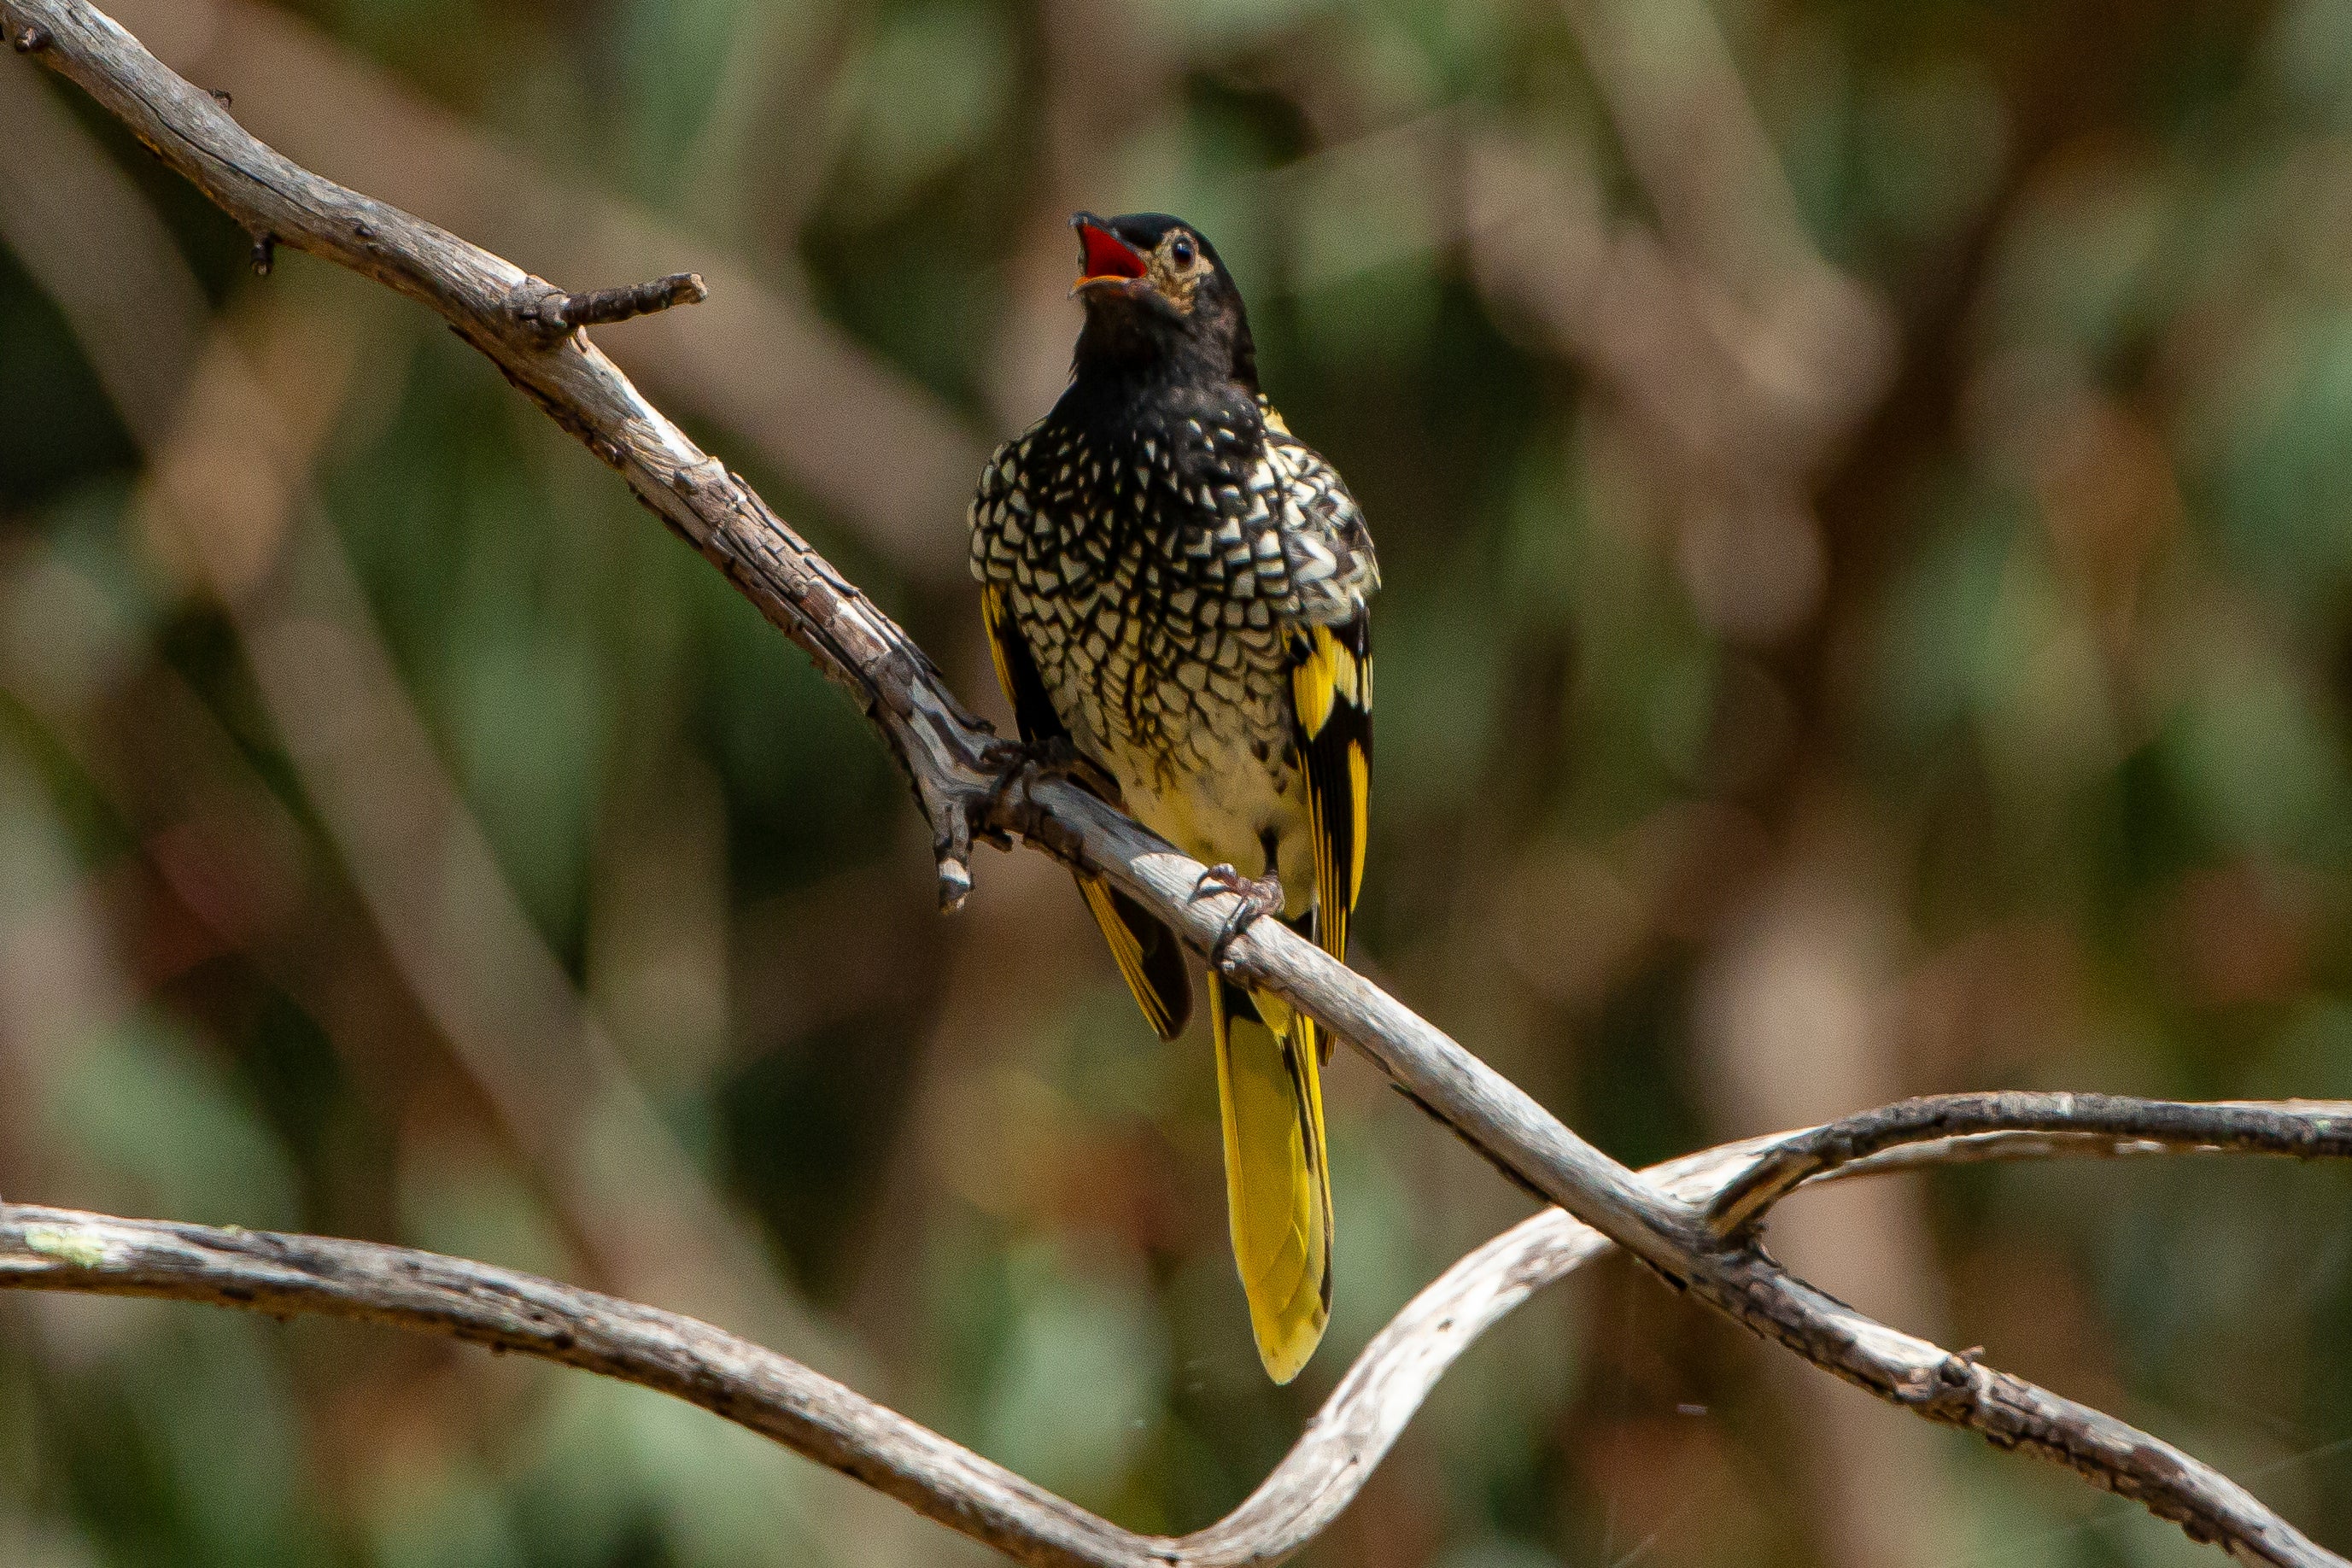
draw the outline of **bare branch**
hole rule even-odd
[[[527,1275],[438,1255],[352,1241],[117,1218],[63,1210],[15,1205],[0,1211],[0,1286],[197,1300],[281,1316],[315,1315],[370,1321],[530,1354],[668,1393],[778,1440],[1026,1563],[1122,1564],[1169,1561],[1132,1548],[1137,1539],[799,1363],[699,1321]]]
[[[1892,1151],[1988,1133],[2054,1135],[2102,1143],[2108,1150],[2123,1142],[2154,1149],[2252,1152],[2307,1159],[2352,1157],[2352,1104],[2239,1102],[2172,1103],[2105,1095],[2003,1091],[1915,1099],[1827,1124],[1781,1142],[1720,1193],[1709,1206],[1710,1225],[1726,1237],[1759,1224],[1770,1207],[1807,1181]]]
[[[576,328],[616,322],[709,299],[709,290],[698,272],[681,272],[642,283],[595,289],[581,294],[568,294],[537,279],[520,291],[513,305],[514,314],[545,343],[554,343]]]
[[[213,98],[168,70],[87,0],[0,0],[0,26],[50,34],[40,61],[75,81],[247,229],[367,275],[435,310],[563,426],[625,477],[640,499],[698,549],[856,701],[879,730],[931,825],[943,901],[952,907],[969,889],[971,841],[1013,834],[1120,887],[1238,982],[1277,994],[1348,1038],[1411,1096],[1519,1182],[1619,1243],[1662,1276],[1757,1333],[1915,1413],[2065,1465],[2249,1561],[2288,1564],[2340,1563],[2218,1473],[2124,1424],[1874,1321],[1787,1274],[1746,1240],[1717,1237],[1701,1208],[1610,1160],[1442,1032],[1278,922],[1263,921],[1221,943],[1239,901],[1231,894],[1195,897],[1202,868],[1077,786],[1043,773],[968,714],[911,639],[770,510],[761,499],[651,405],[581,332],[551,348],[509,307],[530,277],[513,264],[415,217],[311,174],[246,133]],[[978,1491],[937,1506],[984,1540],[1009,1529]],[[1041,1500],[1048,1539],[1060,1543],[1070,1526],[1066,1505]],[[902,1499],[922,1489],[892,1471],[865,1478]],[[709,1397],[725,1405],[743,1396],[722,1387]]]
[[[805,186],[826,162],[792,138],[838,133],[820,107],[828,95],[812,85],[807,115],[761,118],[760,134],[795,156],[763,158],[761,267],[627,199],[551,169],[514,142],[424,98],[400,79],[273,0],[100,0],[132,32],[152,27],[158,54],[192,82],[236,88],[240,121],[301,163],[337,170],[344,182],[510,255],[529,255],[541,276],[601,281],[646,278],[692,264],[713,289],[704,308],[656,332],[636,332],[620,357],[641,383],[748,443],[747,449],[790,473],[834,522],[910,579],[954,585],[966,574],[965,540],[936,521],[961,506],[988,447],[960,415],[821,314],[790,260],[792,216],[775,212],[780,184]],[[725,166],[727,159],[706,149],[686,160],[700,177]]]
[[[605,1289],[634,1295],[657,1279],[669,1303],[799,1352],[840,1374],[861,1363],[845,1340],[782,1286],[739,1215],[731,1215],[660,1118],[516,900],[415,713],[307,476],[317,443],[326,438],[365,331],[349,310],[305,310],[301,292],[275,291],[247,321],[288,342],[265,375],[231,330],[208,323],[203,294],[144,198],[58,98],[26,72],[0,76],[0,236],[64,313],[150,466],[142,506],[186,545],[185,559],[215,595],[242,647],[257,697],[356,898],[307,880],[278,889],[288,923],[271,932],[247,926],[234,938],[324,1020],[336,1045],[363,1057],[383,1026],[371,1008],[411,1000],[425,1030],[478,1090],[516,1154],[544,1184],[582,1258]],[[106,748],[83,760],[132,820],[187,809],[161,781],[214,774],[197,792],[205,801],[247,798],[263,838],[304,833],[186,694],[128,723],[154,758],[135,763]],[[7,624],[22,645],[100,611],[49,572]],[[83,700],[42,678],[17,648],[0,679],[70,732]],[[319,984],[320,931],[355,921],[363,959]],[[366,972],[390,994],[362,1002],[349,979]],[[234,469],[244,475],[231,500],[205,477]],[[273,860],[222,847],[254,877]]]
[[[1609,1239],[1556,1208],[1539,1213],[1466,1255],[1420,1293],[1368,1346],[1280,1464],[1231,1515],[1178,1539],[1138,1535],[1076,1507],[794,1361],[686,1317],[484,1264],[371,1244],[18,1206],[0,1208],[0,1288],[181,1299],[270,1314],[340,1317],[482,1343],[632,1382],[688,1401],[845,1473],[1024,1563],[1066,1568],[1213,1568],[1281,1561],[1312,1540],[1348,1507],[1452,1362],[1527,1299],[1612,1249]],[[2022,1119],[2076,1138],[2031,1153],[2095,1152],[2098,1137],[2144,1151],[2189,1147],[2163,1131],[2223,1108],[2113,1100],[2077,1118],[2024,1108]],[[1643,1173],[1660,1187],[1704,1206],[1848,1122],[1702,1151]],[[1801,1182],[2018,1155],[2022,1149],[1991,1116],[1985,1131],[1902,1146],[1908,1158],[1822,1165]],[[2297,1153],[2329,1153],[2351,1105],[2283,1108],[2278,1120],[2312,1130]],[[2074,1408],[2042,1394],[2021,1407],[2054,1421]],[[2121,1440],[2093,1421],[2068,1441]],[[2160,1444],[2146,1458],[2194,1466]],[[2332,1563],[2314,1547],[2309,1555],[2253,1560]]]

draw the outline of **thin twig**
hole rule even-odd
[[[680,272],[645,282],[570,294],[535,279],[518,293],[512,308],[516,318],[544,343],[557,342],[576,328],[616,322],[707,300],[709,292],[699,272]]]
[[[406,214],[311,174],[250,136],[207,95],[165,68],[87,0],[0,0],[0,23],[49,30],[42,62],[75,81],[247,227],[373,278],[436,310],[699,550],[859,704],[883,737],[931,826],[942,901],[951,907],[969,890],[971,843],[1015,833],[1065,861],[1103,876],[1207,954],[1240,906],[1234,895],[1195,896],[1202,868],[1083,790],[1041,773],[968,714],[911,638],[783,522],[750,487],[691,442],[588,342],[550,347],[509,307],[529,276],[511,263]],[[1702,1211],[1607,1158],[1444,1034],[1278,922],[1258,921],[1223,948],[1221,967],[1231,979],[1278,994],[1349,1040],[1407,1092],[1511,1173],[1717,1310],[1820,1366],[1916,1413],[2061,1463],[2252,1562],[2344,1566],[2220,1474],[2124,1424],[1870,1320],[1783,1271],[1752,1246],[1715,1236]]]
[[[630,340],[625,357],[640,384],[726,430],[824,506],[827,518],[909,581],[953,587],[967,580],[966,540],[939,520],[960,513],[988,447],[962,415],[822,314],[789,262],[791,224],[777,225],[773,190],[759,226],[775,259],[757,268],[647,208],[546,164],[515,142],[426,98],[274,0],[98,0],[133,32],[169,33],[178,51],[158,49],[188,79],[236,88],[240,122],[298,162],[330,163],[347,184],[398,206],[439,214],[444,224],[508,255],[529,256],[541,276],[616,281],[676,270],[689,257],[713,295],[698,311]],[[761,118],[761,136],[789,137],[803,119],[838,134],[814,90],[803,115]],[[787,181],[814,177],[826,162],[808,146],[795,146]],[[687,163],[704,171],[727,160],[688,157]]]

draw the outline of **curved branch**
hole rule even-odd
[[[1258,921],[1228,942],[1223,931],[1241,905],[1233,894],[1195,897],[1202,868],[1075,784],[1041,774],[961,706],[912,640],[732,474],[649,404],[579,330],[547,343],[536,310],[550,287],[506,260],[401,211],[312,174],[242,131],[224,105],[168,70],[88,0],[0,0],[0,24],[20,48],[74,81],[252,234],[356,270],[435,310],[568,431],[621,473],[642,500],[698,549],[861,706],[883,736],[932,828],[942,901],[952,908],[969,889],[971,841],[1016,834],[1065,861],[1109,879],[1240,983],[1278,994],[1351,1042],[1409,1095],[1520,1183],[1620,1244],[1664,1278],[1744,1326],[1891,1402],[2064,1465],[2253,1562],[2341,1565],[2224,1478],[2134,1428],[1869,1319],[1786,1273],[1745,1239],[1717,1236],[1701,1208],[1611,1160],[1439,1030],[1276,921]],[[874,1483],[906,1497],[887,1474]]]
[[[695,1320],[492,1266],[408,1249],[337,1239],[123,1218],[15,1205],[0,1211],[0,1287],[195,1300],[279,1316],[311,1315],[369,1321],[532,1355],[667,1393],[744,1426],[848,1475],[1027,1563],[1098,1565],[1166,1561],[1132,1551],[1136,1538],[797,1363]]]
[[[203,1226],[16,1205],[0,1208],[0,1288],[194,1300],[280,1316],[322,1315],[467,1340],[621,1379],[681,1398],[786,1445],[1024,1563],[1060,1568],[1222,1568],[1281,1561],[1310,1542],[1348,1507],[1454,1360],[1530,1296],[1612,1249],[1608,1238],[1558,1209],[1546,1209],[1467,1254],[1415,1297],[1367,1346],[1284,1459],[1232,1514],[1182,1539],[1137,1535],[1079,1508],[801,1363],[692,1319],[521,1273],[425,1252],[345,1240]],[[2211,1126],[2246,1108],[2113,1100],[2078,1117],[2028,1110],[2015,1128],[1997,1125],[1892,1147],[1896,1155],[1819,1163],[1795,1184],[2021,1155],[2165,1152],[2210,1144],[2162,1131],[2200,1120]],[[1645,1171],[1661,1188],[1705,1206],[1802,1156],[1840,1124],[1712,1148]],[[2344,1153],[2336,1140],[2351,1105],[2284,1109],[2278,1120],[2313,1131],[2296,1154]],[[2067,1142],[2030,1146],[2010,1136],[2028,1121]],[[2157,1445],[2173,1463],[2195,1464]]]
[[[2352,1104],[2331,1102],[2165,1102],[2107,1095],[2000,1091],[1914,1099],[1832,1122],[1779,1142],[1707,1205],[1709,1221],[1719,1235],[1731,1235],[1758,1224],[1772,1205],[1810,1180],[1885,1154],[1923,1145],[1997,1133],[2008,1138],[2047,1137],[2099,1141],[2109,1152],[2129,1145],[2154,1151],[2198,1151],[2251,1152],[2307,1159],[2352,1157]]]

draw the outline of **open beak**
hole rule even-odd
[[[1080,274],[1073,287],[1074,293],[1097,286],[1125,288],[1139,284],[1148,272],[1147,257],[1108,230],[1092,214],[1081,213],[1073,216],[1072,225],[1080,237],[1082,248]]]

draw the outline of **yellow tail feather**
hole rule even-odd
[[[1213,970],[1208,978],[1223,1124],[1232,1241],[1262,1362],[1276,1383],[1288,1383],[1303,1366],[1321,1339],[1328,1317],[1332,1212],[1316,1047],[1308,1023],[1272,996],[1236,995]]]

